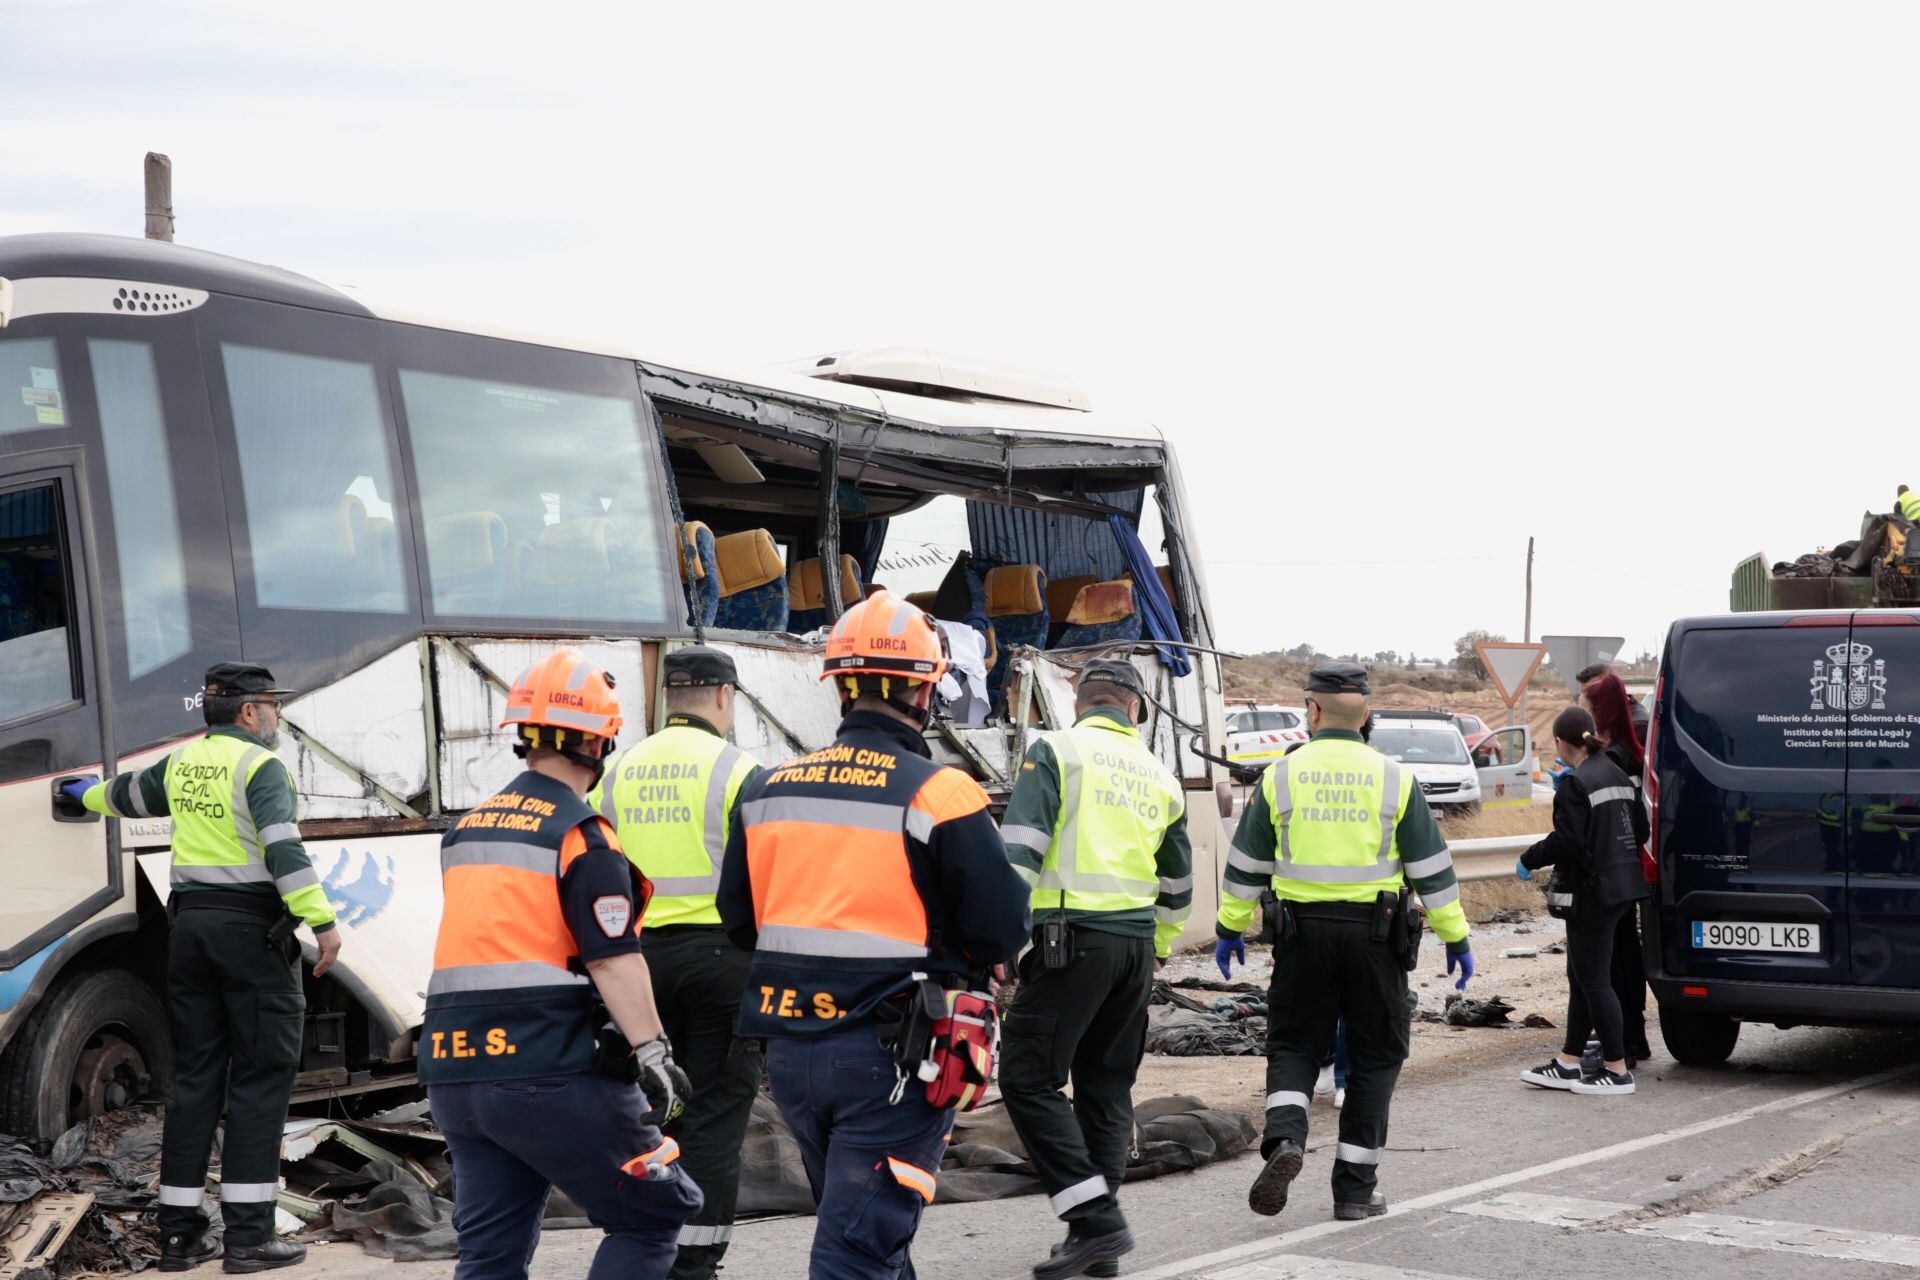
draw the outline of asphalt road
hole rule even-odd
[[[1491,1034],[1471,1057],[1402,1082],[1380,1186],[1393,1202],[1390,1215],[1359,1224],[1333,1221],[1328,1183],[1334,1112],[1317,1105],[1308,1164],[1287,1210],[1277,1219],[1256,1218],[1244,1205],[1255,1157],[1127,1187],[1123,1202],[1140,1240],[1123,1273],[1148,1280],[1268,1280],[1281,1276],[1525,1278],[1606,1274],[1850,1278],[1920,1274],[1914,1151],[1920,1127],[1920,1033],[1748,1028],[1729,1068],[1678,1068],[1662,1056],[1643,1068],[1637,1097],[1605,1100],[1532,1090],[1514,1076],[1550,1051],[1552,1032]],[[1017,1280],[1061,1233],[1039,1196],[992,1203],[936,1206],[928,1211],[912,1253],[924,1280]],[[813,1222],[799,1218],[741,1224],[725,1274],[763,1280],[803,1277]],[[396,1274],[435,1280],[451,1274],[451,1263],[391,1264],[369,1258],[350,1244],[321,1247],[304,1273],[346,1280]],[[597,1232],[549,1232],[533,1262],[534,1277],[575,1277],[587,1270]]]

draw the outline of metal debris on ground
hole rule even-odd
[[[1541,954],[1538,948],[1528,947],[1514,947],[1501,949],[1497,954],[1500,959],[1511,959],[1532,958]]]
[[[51,1144],[44,1157],[27,1141],[0,1135],[0,1241],[7,1257],[0,1264],[0,1277],[64,1277],[111,1272],[137,1272],[157,1263],[160,1249],[152,1217],[159,1162],[161,1120],[153,1108],[117,1111],[96,1124],[91,1120],[72,1127]]]
[[[1526,1015],[1521,1024],[1524,1028],[1535,1029],[1552,1029],[1557,1025],[1544,1015],[1536,1012]]]

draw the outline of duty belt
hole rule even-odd
[[[1375,907],[1371,904],[1341,903],[1317,903],[1289,901],[1289,906],[1296,918],[1331,920],[1369,924]]]
[[[175,917],[182,911],[193,909],[216,909],[238,911],[257,916],[269,922],[279,921],[286,908],[280,897],[218,890],[202,889],[170,894],[168,904],[169,919]]]

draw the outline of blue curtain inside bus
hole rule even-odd
[[[1166,594],[1154,565],[1133,524],[1118,515],[1109,517],[1108,524],[1125,558],[1133,580],[1136,605],[1142,616],[1144,636],[1149,640],[1178,641],[1182,639],[1173,607]],[[1187,676],[1193,668],[1183,649],[1161,646],[1156,649],[1159,661],[1176,676]]]
[[[1086,516],[1011,508],[976,499],[967,500],[969,537],[977,571],[1007,564],[1038,564],[1049,580],[1090,574],[1102,582],[1127,576],[1126,558],[1103,521]],[[1124,492],[1087,495],[1090,500],[1128,512],[1128,523],[1137,527],[1145,491],[1133,490]]]

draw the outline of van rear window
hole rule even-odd
[[[1843,768],[1845,763],[1847,709],[1830,705],[1824,686],[1816,693],[1815,682],[1828,674],[1827,647],[1847,642],[1846,627],[1775,628],[1696,631],[1684,635],[1674,676],[1676,724],[1717,759],[1732,766],[1771,768]]]

